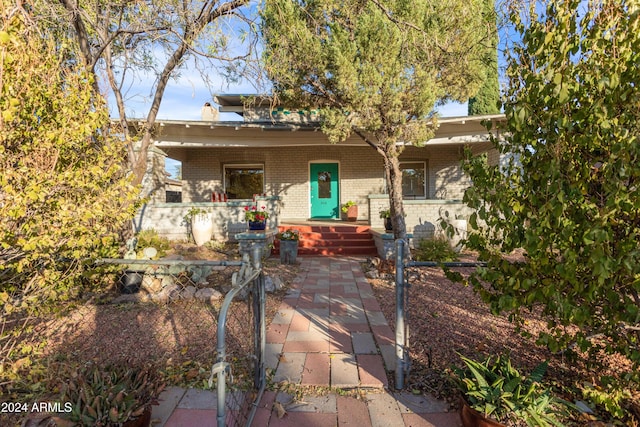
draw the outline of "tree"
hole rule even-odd
[[[498,46],[497,19],[494,0],[485,0],[485,6],[483,13],[488,30],[492,35],[487,41],[485,57],[483,61],[485,72],[485,78],[477,94],[468,100],[468,115],[475,115],[496,114],[500,113],[500,92],[498,78],[498,71],[497,50]]]
[[[17,309],[39,310],[48,302],[73,297],[81,288],[79,279],[85,268],[85,261],[101,256],[115,255],[118,226],[133,217],[136,191],[128,175],[122,142],[109,134],[109,116],[103,99],[94,93],[92,74],[81,65],[68,60],[70,56],[67,46],[56,44],[37,30],[31,15],[11,1],[2,0],[2,25],[0,32],[0,188],[0,299],[3,315]]]
[[[408,1],[378,0],[345,2],[334,0],[267,0],[262,11],[262,29],[265,45],[264,61],[266,70],[273,83],[276,97],[286,104],[319,109],[322,129],[332,143],[343,141],[352,134],[357,135],[382,156],[389,194],[392,221],[396,238],[407,238],[402,201],[402,177],[398,157],[406,144],[423,145],[434,133],[437,123],[434,105],[449,100],[465,101],[476,92],[482,78],[480,67],[481,41],[488,36],[481,14],[483,1]]]
[[[476,272],[471,278],[473,284],[495,312],[506,312],[516,319],[521,311],[540,307],[549,320],[549,330],[537,337],[553,351],[563,350],[575,342],[581,350],[619,352],[632,360],[636,375],[640,359],[640,96],[637,67],[640,62],[640,9],[637,1],[608,0],[591,4],[588,10],[577,0],[549,1],[546,11],[529,10],[529,23],[524,22],[519,12],[511,16],[522,41],[509,52],[507,76],[510,83],[504,105],[507,123],[504,141],[494,140],[495,147],[505,156],[501,165],[490,167],[482,158],[467,156],[466,168],[475,185],[466,192],[464,201],[478,212],[469,219],[472,228],[466,244],[490,262],[488,268]],[[502,255],[517,249],[524,250],[523,260],[512,262]]]
[[[140,184],[146,174],[148,151],[155,128],[156,119],[167,86],[171,78],[175,78],[190,58],[206,58],[225,64],[230,75],[243,72],[242,64],[248,65],[252,44],[247,44],[249,52],[233,54],[230,34],[233,24],[226,19],[243,18],[241,8],[248,4],[250,0],[232,0],[219,2],[215,0],[170,0],[123,2],[99,0],[60,0],[56,3],[37,0],[42,20],[50,27],[62,26],[76,39],[81,60],[96,76],[96,83],[102,81],[104,88],[110,90],[115,98],[121,132],[126,136],[129,163],[134,175],[134,183]],[[134,127],[126,110],[127,91],[133,79],[145,80],[149,76],[155,80],[151,95],[152,103],[146,116],[134,135],[129,134]]]

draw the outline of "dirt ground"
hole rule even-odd
[[[616,375],[628,368],[628,363],[622,357],[602,356],[601,369],[592,373],[583,359],[568,359],[562,354],[553,354],[530,338],[524,338],[505,317],[492,315],[488,308],[470,288],[447,280],[440,268],[421,268],[410,273],[408,318],[412,369],[406,379],[405,389],[432,393],[439,397],[449,399],[454,406],[458,400],[455,389],[447,374],[452,366],[462,366],[460,355],[477,359],[504,353],[510,353],[514,366],[526,373],[543,360],[551,362],[545,380],[564,398],[574,401],[583,397],[575,395],[576,385],[588,382],[596,384],[604,374]],[[91,302],[80,304],[58,316],[38,324],[33,331],[48,344],[42,351],[42,357],[55,363],[93,361],[103,364],[119,363],[140,364],[157,363],[162,365],[167,383],[197,387],[208,378],[211,364],[215,358],[217,318],[219,306],[186,302],[166,304],[112,304],[103,298],[100,303]],[[267,299],[267,323],[273,318],[287,287],[299,274],[299,266],[281,265],[276,258],[265,261],[265,274],[279,277],[285,285],[284,290],[270,294]],[[232,352],[242,353],[250,320],[247,316],[247,304],[240,302],[231,311],[228,343]],[[390,279],[369,279],[383,311],[392,329],[395,322],[395,284]],[[185,244],[174,248],[174,254],[187,259],[231,259],[238,256],[234,247],[200,248]],[[216,272],[208,279],[213,285],[230,282],[231,275],[236,269],[230,267]],[[531,313],[526,323],[526,330],[533,335],[545,327],[545,320]],[[640,392],[636,391],[627,408],[640,420]],[[599,425],[582,420],[575,425]],[[460,269],[461,274],[468,274],[470,270]]]
[[[573,402],[584,398],[575,394],[576,385],[586,383],[598,384],[602,375],[617,375],[629,371],[630,365],[624,357],[602,355],[598,372],[591,370],[580,355],[570,359],[563,354],[553,354],[545,347],[536,345],[534,338],[525,338],[505,316],[494,316],[487,306],[471,288],[448,280],[440,268],[417,268],[409,270],[409,305],[407,311],[410,339],[411,369],[404,386],[411,390],[432,392],[439,397],[449,399],[454,406],[457,401],[457,392],[448,375],[452,366],[463,367],[460,355],[475,359],[483,359],[489,355],[510,354],[514,366],[522,372],[528,372],[541,362],[549,360],[549,368],[544,379],[564,398]],[[389,323],[395,326],[395,283],[390,279],[370,279],[376,296]],[[525,323],[525,331],[534,336],[540,331],[545,329],[546,322],[539,316],[529,313]],[[632,399],[626,403],[629,413],[636,412],[637,422],[640,421],[640,390],[636,390]],[[579,419],[576,425],[588,425],[588,417]],[[471,269],[455,269],[464,275],[469,274]]]

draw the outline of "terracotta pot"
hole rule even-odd
[[[346,215],[348,221],[356,221],[358,216],[358,205],[348,206]]]
[[[149,427],[151,420],[151,408],[150,406],[145,409],[142,415],[134,419],[127,421],[123,423],[123,427]]]
[[[484,415],[473,409],[462,399],[462,405],[460,413],[461,420],[464,427],[505,427],[505,425],[499,422],[489,418],[485,417]]]

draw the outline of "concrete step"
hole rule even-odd
[[[299,248],[298,255],[317,256],[349,255],[368,255],[373,256],[377,254],[376,248],[364,247],[321,247],[317,248]]]
[[[288,225],[284,224],[279,227],[280,232],[286,229],[297,229],[300,233],[300,237],[298,255],[326,256],[335,255],[375,255],[377,252],[373,239],[370,233],[370,227],[362,225]],[[273,254],[279,254],[279,241],[275,241],[274,245]]]

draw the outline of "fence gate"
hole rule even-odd
[[[209,386],[213,386],[215,376],[217,380],[217,427],[241,425],[249,427],[252,423],[258,405],[264,392],[266,380],[264,359],[266,338],[265,311],[266,301],[264,276],[262,272],[261,257],[262,251],[261,247],[254,247],[250,254],[245,252],[240,270],[233,275],[232,288],[226,295],[218,316],[216,359],[211,371]],[[244,323],[249,336],[248,342],[249,348],[245,349],[247,360],[245,381],[236,381],[234,377],[233,366],[227,359],[227,339],[236,339],[230,331],[239,328],[229,328],[229,322]],[[247,302],[248,316],[232,317],[233,306],[243,302]]]
[[[396,292],[396,313],[395,336],[396,363],[395,372],[395,387],[398,391],[404,388],[404,379],[409,374],[411,365],[410,352],[410,337],[409,310],[410,304],[409,291],[410,285],[408,281],[407,268],[414,267],[482,267],[486,266],[486,262],[442,262],[426,261],[422,262],[407,260],[410,258],[405,255],[408,250],[405,240],[399,239],[395,243],[395,256],[396,274],[395,278]]]
[[[176,298],[158,299],[164,292],[146,295],[147,300],[156,302],[155,307],[172,320],[171,336],[182,333],[175,328],[185,325],[197,325],[200,338],[197,343],[206,347],[208,338],[211,347],[215,346],[215,356],[212,348],[199,348],[198,354],[188,354],[194,361],[212,366],[208,386],[216,389],[217,411],[217,426],[250,426],[265,388],[265,343],[266,339],[265,312],[266,301],[265,284],[262,268],[262,247],[256,244],[242,252],[242,261],[168,260],[101,259],[98,263],[114,266],[109,269],[122,276],[113,280],[125,287],[131,281],[154,284],[171,283],[166,289],[172,288]],[[197,290],[193,285],[199,278],[205,277],[214,270],[227,267],[238,268],[232,274],[230,287],[221,303],[204,302],[196,298],[185,299],[182,295],[191,287],[191,294]],[[186,336],[180,335],[179,343],[186,351],[189,347]],[[165,346],[171,348],[178,345],[166,339],[173,344]],[[166,344],[160,336],[160,344]]]

